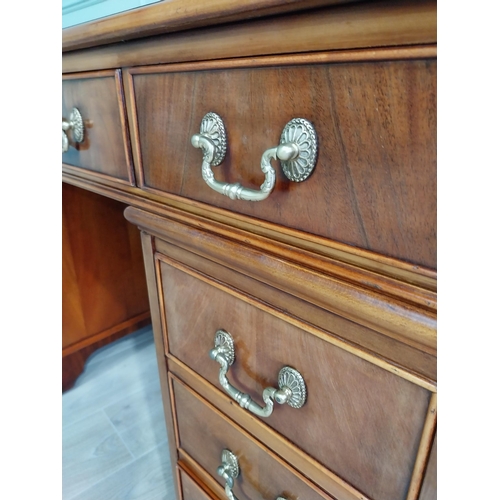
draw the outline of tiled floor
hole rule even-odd
[[[88,360],[84,371],[73,388],[63,394],[62,456],[63,460],[63,500],[171,500],[175,498],[166,434],[152,331],[150,327],[146,327],[107,346],[94,353]]]

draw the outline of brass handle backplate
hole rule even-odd
[[[203,117],[199,133],[191,137],[192,146],[203,149],[202,177],[209,186],[217,192],[230,198],[251,201],[261,201],[267,198],[273,190],[276,182],[276,173],[271,164],[271,159],[280,160],[283,171],[288,179],[297,182],[303,181],[309,177],[315,167],[317,156],[317,137],[314,127],[308,120],[300,118],[294,118],[283,129],[279,145],[265,151],[261,159],[261,169],[265,175],[265,179],[259,190],[247,188],[238,183],[225,183],[215,180],[211,167],[218,165],[224,160],[227,148],[227,138],[224,124],[220,116],[213,112],[209,112]]]
[[[69,147],[69,140],[66,132],[71,130],[73,138],[76,143],[80,143],[84,141],[84,137],[85,133],[84,123],[80,111],[75,107],[71,110],[69,121],[62,119],[62,153],[68,151]]]
[[[240,391],[231,385],[227,377],[227,373],[235,358],[234,342],[232,336],[224,330],[217,330],[215,337],[215,346],[209,353],[211,358],[220,364],[219,379],[220,384],[228,394],[244,408],[261,417],[268,417],[272,414],[274,406],[274,400],[280,404],[287,404],[294,408],[300,408],[306,403],[307,393],[305,382],[301,374],[293,368],[286,366],[281,369],[278,376],[278,383],[279,389],[269,387],[264,389],[262,397],[267,406],[263,407],[252,400],[251,396]]]
[[[226,482],[225,487],[225,492],[227,497],[231,500],[238,500],[235,496],[232,490],[234,486],[234,481],[238,476],[240,472],[240,469],[237,457],[230,450],[226,449],[222,453],[222,464],[218,467],[217,471],[218,475],[224,478]],[[283,497],[279,496],[275,500],[287,500]]]

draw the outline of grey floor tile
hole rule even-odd
[[[174,486],[170,469],[168,446],[165,442],[131,464],[121,469],[79,495],[74,500],[175,500]]]
[[[105,408],[105,412],[132,454],[136,457],[143,455],[155,447],[157,443],[167,439],[163,407],[159,382],[149,387],[147,391],[142,391],[129,395],[118,402]]]
[[[118,401],[126,395],[147,389],[151,384],[157,383],[158,373],[154,344],[146,343],[139,348],[127,351],[112,363],[108,363],[97,376],[88,376],[84,383],[81,382],[64,394],[62,407],[63,411],[63,422],[85,417],[110,404]]]
[[[86,364],[85,370],[73,388],[63,394],[63,500],[154,499],[174,500],[172,471],[170,465],[167,439],[152,329],[148,327],[96,351]]]
[[[113,473],[132,461],[133,457],[103,412],[101,411],[74,424],[63,427],[62,442],[62,458],[63,464],[62,477],[63,499],[68,500],[86,489],[91,485]]]

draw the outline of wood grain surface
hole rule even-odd
[[[276,385],[278,371],[288,364],[300,371],[307,383],[308,401],[304,407],[297,410],[286,405],[277,407],[266,423],[368,496],[375,499],[398,500],[405,498],[418,448],[430,397],[429,392],[298,329],[220,290],[183,273],[173,267],[162,264],[163,291],[170,353],[219,388],[219,365],[208,357],[208,351],[213,348],[215,332],[220,328],[228,330],[235,340],[236,360],[227,377],[239,390],[250,394],[254,400],[261,401],[263,388]]]
[[[436,500],[437,496],[437,436],[436,436],[432,447],[427,467],[422,486],[420,493],[419,500]]]
[[[252,278],[261,281],[296,297],[356,323],[374,330],[429,354],[436,356],[436,316],[434,312],[400,301],[388,298],[376,290],[365,289],[350,282],[335,278],[280,257],[252,247],[168,219],[164,219],[142,211],[135,210],[128,207],[125,212],[128,220],[178,246]]]
[[[324,5],[346,3],[354,0],[303,0],[291,2],[287,0],[220,0],[208,2],[201,2],[197,0],[170,0],[157,3],[152,5],[123,12],[100,19],[92,23],[87,23],[66,28],[62,33],[62,52],[121,41],[158,34],[185,30],[203,26],[230,22],[313,8]]]
[[[216,71],[139,74],[134,76],[140,151],[140,164],[144,187],[172,193],[325,237],[430,268],[436,268],[436,65],[434,60],[423,61],[319,65],[293,67],[242,69]],[[303,183],[293,183],[286,178],[278,165],[276,186],[268,199],[258,202],[232,200],[211,190],[204,182],[200,174],[202,154],[190,144],[190,137],[199,131],[202,118],[208,111],[215,111],[223,118],[228,136],[228,153],[222,165],[214,168],[217,180],[258,189],[264,178],[259,166],[262,152],[277,145],[284,125],[294,117],[306,118],[314,124],[319,138],[318,161],[312,176]]]
[[[194,479],[192,475],[187,473],[183,468],[178,467],[178,469],[182,491],[182,496],[183,500],[219,500],[219,498],[214,495],[207,492],[206,490],[206,486],[198,480]]]
[[[131,158],[128,129],[125,112],[120,70],[115,71],[99,72],[94,75],[90,74],[79,74],[64,78],[62,86],[62,118],[68,120],[73,107],[77,107],[83,118],[85,130],[83,143],[75,143],[71,131],[67,132],[70,142],[70,149],[61,155],[63,163],[109,176],[126,182],[131,185],[135,184]]]
[[[186,61],[198,61],[268,55],[302,53],[331,50],[408,46],[423,44],[437,44],[437,4],[435,0],[383,0],[359,2],[348,5],[341,5],[264,19],[223,25],[143,38],[138,40],[64,53],[62,63],[63,73]],[[88,25],[81,29],[90,29]],[[140,36],[140,27],[136,34]]]
[[[141,239],[146,275],[151,312],[151,317],[155,343],[155,350],[158,368],[164,414],[167,429],[168,439],[168,449],[170,456],[171,467],[174,469],[178,459],[176,444],[169,386],[167,378],[168,365],[164,354],[168,344],[164,343],[164,338],[161,320],[160,308],[162,308],[159,297],[159,292],[156,277],[156,273],[154,257],[154,242],[151,236],[141,231]],[[176,493],[178,496],[177,500],[181,500],[179,485],[177,483]]]
[[[86,358],[97,346],[101,346],[108,341],[131,332],[149,322],[149,307],[139,234],[138,230],[123,217],[124,204],[63,183],[62,188],[62,224],[63,228],[62,249],[63,256],[62,285],[63,296],[62,339],[63,358],[71,355],[63,364],[63,388],[68,388],[80,373]]]
[[[179,431],[179,447],[189,455],[223,486],[226,481],[217,475],[216,471],[221,462],[221,454],[224,449],[229,449],[237,456],[240,466],[240,474],[236,480],[233,490],[239,500],[257,500],[268,497],[273,499],[281,495],[286,498],[302,498],[310,500],[326,500],[330,498],[300,476],[271,452],[261,445],[200,397],[179,380],[174,379],[173,384],[176,405],[177,423]]]

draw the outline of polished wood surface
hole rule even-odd
[[[437,436],[436,435],[430,454],[426,472],[420,493],[419,500],[435,500],[437,496]]]
[[[229,331],[235,340],[236,360],[227,377],[239,390],[250,394],[254,400],[261,402],[263,388],[276,385],[278,371],[287,364],[299,370],[305,379],[308,391],[308,401],[303,408],[296,410],[285,405],[277,407],[266,422],[321,463],[330,468],[367,495],[376,499],[403,499],[409,483],[429,402],[429,392],[322,341],[280,320],[233,296],[192,277],[170,266],[161,265],[165,307],[166,327],[169,352],[214,385],[220,388],[218,379],[219,365],[208,357],[208,352],[213,346],[215,333],[220,327]]]
[[[179,473],[180,477],[180,482],[182,490],[182,496],[183,500],[217,500],[217,497],[208,494],[197,481],[194,480],[192,476],[191,476],[182,469],[178,468]]]
[[[71,130],[67,133],[70,141],[70,149],[62,155],[62,161],[71,169],[75,167],[86,169],[101,175],[110,177],[119,182],[134,185],[134,177],[131,160],[129,138],[124,107],[124,101],[120,70],[99,72],[94,74],[78,74],[63,78],[62,91],[62,117],[68,120],[73,107],[78,108],[84,121],[85,130],[84,140],[81,144],[73,142]]]
[[[63,211],[62,218],[63,234],[62,245],[63,261],[62,280],[63,312],[62,324],[63,388],[68,388],[80,373],[86,357],[98,347],[149,322],[149,309],[146,282],[141,252],[140,239],[136,229],[123,218],[124,204],[63,183],[62,190]]]
[[[168,450],[172,466],[177,463],[178,457],[174,433],[173,416],[167,377],[168,366],[164,355],[166,348],[161,322],[159,292],[157,285],[155,263],[153,258],[154,252],[154,245],[153,238],[142,231],[141,239],[147,283],[155,345],[156,356],[158,367],[164,412],[167,429],[168,439]]]
[[[157,256],[158,263],[165,262],[195,277],[236,295],[241,293],[248,297],[257,297],[260,307],[279,318],[283,319],[312,334],[392,373],[396,374],[433,392],[436,390],[436,357],[413,347],[396,341],[368,328],[326,311],[322,308],[290,294],[282,292],[278,293],[274,287],[204,258],[171,244],[156,239],[156,250],[162,254]]]
[[[302,498],[310,500],[325,500],[331,498],[307,483],[282,461],[241,429],[204,401],[180,381],[174,379],[173,384],[176,404],[175,409],[177,416],[176,424],[179,431],[179,447],[188,454],[215,479],[223,486],[226,482],[216,474],[216,469],[221,463],[221,454],[224,449],[229,449],[237,456],[240,466],[240,474],[235,481],[234,493],[239,500],[258,500],[266,497],[275,498],[280,495],[286,498]]]
[[[62,51],[66,51],[84,48],[163,33],[179,31],[210,25],[254,18],[313,8],[324,5],[346,3],[354,0],[303,0],[291,2],[287,0],[220,0],[201,3],[197,0],[169,0],[154,4],[146,8],[140,8],[127,11],[101,19],[97,22],[69,27],[63,30],[62,37]]]
[[[221,478],[216,473],[221,451],[214,448],[229,436],[232,447],[249,449],[257,463],[242,454],[242,474],[236,482],[237,498],[334,498],[338,500],[436,500],[437,336],[436,203],[436,0],[379,0],[339,4],[335,1],[291,2],[258,0],[202,2],[173,0],[64,31],[63,81],[84,90],[83,81],[114,80],[114,91],[108,83],[106,100],[118,102],[117,134],[97,154],[114,156],[101,163],[97,157],[85,167],[63,161],[63,179],[70,184],[126,204],[125,217],[140,230],[172,467],[175,473],[177,498],[226,499]],[[217,179],[258,189],[263,180],[258,163],[264,150],[276,145],[285,123],[295,115],[310,119],[318,129],[320,158],[314,174],[304,184],[289,184],[280,171],[275,191],[265,203],[251,204],[218,196],[200,179],[201,153],[189,144],[207,110],[222,115],[230,138],[227,160],[214,171]],[[236,360],[227,375],[232,383],[261,403],[263,387],[275,385],[279,368],[288,363],[303,372],[309,392],[307,404],[298,410],[278,405],[270,419],[259,418],[238,406],[218,385],[219,365],[208,357],[217,328],[230,330],[236,341]],[[73,255],[64,265],[76,276]],[[276,477],[285,479],[285,487],[275,484]],[[68,308],[78,312],[77,299]],[[116,160],[122,175],[112,170]],[[114,152],[124,145],[121,158]],[[77,312],[73,323],[82,324]]]
[[[257,248],[265,249],[272,254],[300,257],[298,263],[307,263],[307,267],[329,272],[351,282],[357,282],[361,273],[366,273],[360,283],[369,288],[375,288],[389,296],[403,299],[407,302],[421,305],[433,311],[437,309],[437,271],[409,263],[317,236],[224,210],[209,205],[166,193],[156,194],[133,187],[116,187],[111,183],[103,179],[96,180],[93,175],[80,171],[77,176],[67,171],[63,165],[63,180],[70,184],[120,201],[159,216],[164,219],[179,221],[222,235],[226,238]]]
[[[241,244],[205,231],[128,207],[125,212],[128,220],[169,242],[259,281],[267,283],[276,288],[354,322],[434,356],[436,355],[436,313],[404,302],[392,299],[389,306],[386,297],[375,290],[368,290],[320,272],[315,272],[300,264],[288,261],[283,257],[271,255],[264,251]]]
[[[64,73],[121,67],[126,67],[186,61],[200,61],[241,57],[301,53],[330,50],[408,46],[419,44],[437,44],[436,0],[384,0],[354,3],[266,19],[199,29],[145,38],[123,44],[113,44],[92,49],[68,52],[63,55],[62,66]],[[83,29],[90,28],[84,24]]]
[[[266,419],[258,419],[252,414],[241,410],[234,400],[201,377],[188,367],[170,355],[168,360],[171,373],[183,381],[190,387],[200,394],[215,407],[244,429],[301,473],[324,491],[327,491],[338,500],[370,500],[340,477],[313,459],[306,453],[297,447],[290,441],[269,427],[264,421]],[[195,471],[209,484],[211,480],[198,470]],[[189,459],[179,450],[179,460]]]
[[[162,73],[154,68],[151,75],[133,75],[141,157],[137,158],[144,187],[168,192],[335,240],[431,268],[436,266],[436,63],[430,60],[270,68],[242,69],[218,71]],[[318,161],[312,176],[300,184],[286,179],[277,161],[273,165],[277,172],[276,186],[268,199],[258,202],[232,200],[210,189],[200,174],[202,153],[190,144],[190,137],[199,131],[202,118],[208,111],[215,111],[223,117],[228,137],[228,154],[221,166],[213,168],[217,180],[258,189],[264,178],[260,168],[260,158],[265,149],[278,145],[283,126],[295,116],[313,121],[319,140]],[[180,99],[186,106],[175,105]]]

